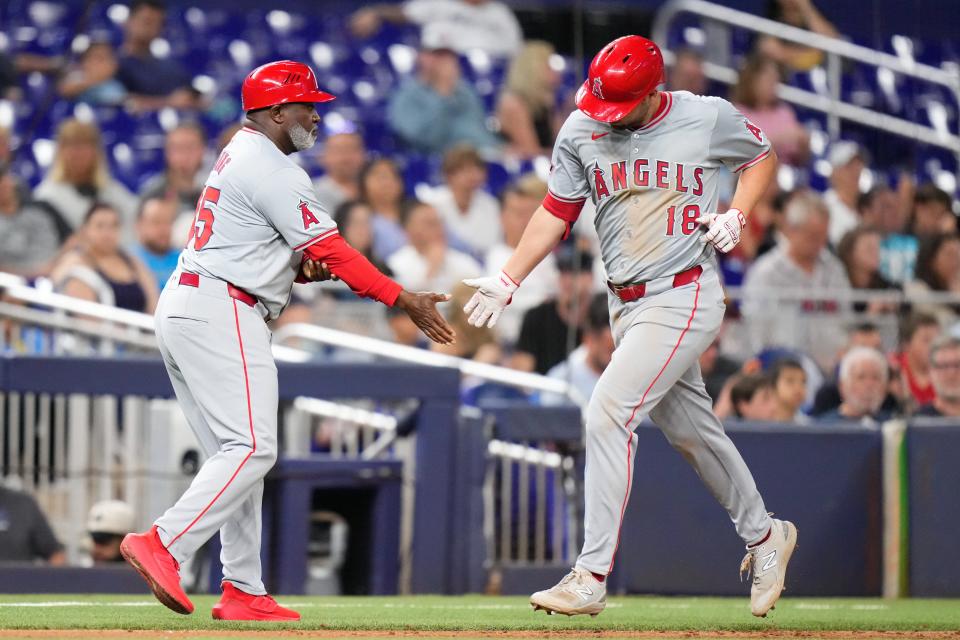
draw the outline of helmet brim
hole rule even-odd
[[[261,99],[251,104],[243,103],[243,111],[249,111],[257,110],[277,105],[291,103],[322,103],[334,100],[337,96],[318,90],[312,91],[292,97],[280,99],[272,99],[268,96],[261,97]]]
[[[587,79],[577,92],[575,100],[577,108],[593,119],[602,122],[608,123],[617,121],[623,118],[642,102],[645,96],[625,101],[613,101],[597,98],[590,89],[590,83]]]

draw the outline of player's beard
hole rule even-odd
[[[294,124],[288,130],[288,135],[294,147],[299,151],[310,149],[315,143],[317,139],[316,134],[316,129],[312,132],[307,131],[302,125]]]

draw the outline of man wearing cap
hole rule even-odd
[[[120,551],[120,545],[123,538],[134,530],[134,514],[132,509],[127,503],[117,500],[107,500],[96,503],[89,512],[87,523],[87,531],[91,538],[92,544],[90,555],[95,564],[120,562],[124,560]]]
[[[179,403],[207,458],[184,495],[143,534],[129,534],[120,545],[124,557],[142,574],[161,603],[179,613],[190,614],[194,607],[180,586],[179,566],[218,531],[222,542],[223,596],[212,612],[216,619],[282,621],[298,620],[300,614],[280,606],[267,594],[261,577],[260,548],[263,479],[277,458],[278,380],[266,321],[277,318],[289,302],[293,283],[324,278],[329,271],[359,295],[401,308],[428,337],[443,344],[453,341],[453,332],[435,308],[447,296],[435,293],[410,293],[375,268],[337,233],[337,227],[318,201],[309,176],[287,156],[311,147],[316,140],[319,118],[313,103],[333,100],[333,96],[319,90],[313,71],[306,64],[281,60],[254,69],[243,82],[242,100],[247,120],[220,155],[208,177],[196,208],[195,222],[177,268],[160,297],[155,317],[158,344]]]
[[[575,97],[578,108],[562,126],[554,148],[548,194],[528,225],[514,253],[495,276],[466,281],[478,290],[465,308],[471,324],[493,326],[529,272],[569,233],[588,197],[596,207],[595,225],[608,278],[610,314],[616,348],[595,389],[585,413],[586,446],[584,546],[573,570],[555,586],[530,597],[534,608],[568,615],[601,613],[606,603],[606,576],[612,571],[632,482],[637,439],[634,429],[648,415],[689,462],[727,512],[748,549],[741,570],[753,572],[751,611],[762,617],[774,606],[783,588],[785,570],[796,543],[796,526],[770,517],[751,474],[714,413],[701,376],[698,359],[719,332],[725,306],[714,251],[728,252],[739,242],[745,219],[775,176],[776,158],[764,133],[723,99],[656,90],[663,81],[663,59],[657,44],[638,36],[625,36],[606,45],[591,62],[587,79]],[[717,211],[722,165],[741,175],[729,210]]]
[[[865,167],[863,152],[857,143],[847,141],[841,141],[832,145],[828,154],[828,160],[832,168],[829,181],[831,186],[824,194],[823,199],[830,213],[828,233],[830,244],[836,247],[845,234],[860,224],[860,217],[857,210],[860,193],[860,176]]]

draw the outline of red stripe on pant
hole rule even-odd
[[[695,298],[692,310],[685,327],[681,332],[676,344],[661,369],[645,391],[640,401],[634,408],[629,419],[624,426],[628,434],[627,449],[627,486],[621,508],[616,544],[607,573],[611,573],[619,545],[623,519],[630,492],[632,481],[632,441],[633,431],[628,427],[644,403],[649,392],[661,376],[677,351],[685,335],[692,324],[697,308],[700,290],[699,277],[696,281],[696,289]]]
[[[234,480],[250,457],[256,452],[256,442],[254,430],[248,374],[241,334],[236,299],[234,299],[233,304],[237,336],[243,368],[249,426],[252,444],[251,450],[242,460],[235,471],[224,486],[209,503],[184,530],[177,535],[166,545],[167,550],[181,537],[188,532],[213,505],[227,489]]]

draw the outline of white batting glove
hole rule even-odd
[[[739,243],[746,220],[743,212],[738,209],[732,208],[722,214],[712,213],[703,215],[697,218],[696,222],[707,227],[707,231],[701,238],[701,244],[712,243],[717,250],[727,254]]]
[[[464,313],[469,314],[468,323],[476,327],[494,327],[505,307],[511,302],[513,293],[520,287],[512,278],[502,271],[498,275],[486,277],[463,280],[464,284],[478,289],[464,307]]]

